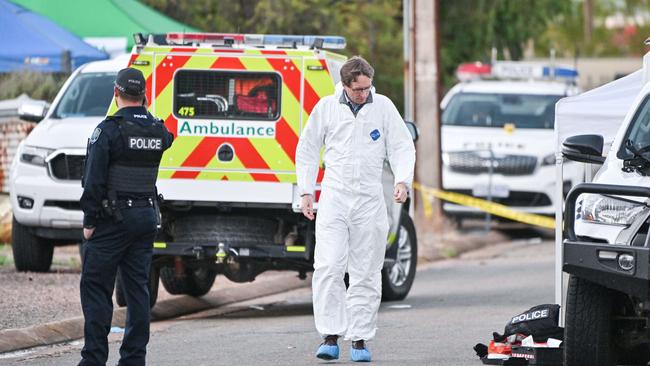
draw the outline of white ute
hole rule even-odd
[[[600,167],[592,182],[579,184],[570,191],[564,205],[563,230],[556,240],[556,301],[560,303],[563,287],[566,283],[564,354],[565,366],[584,365],[602,366],[619,365],[647,365],[650,360],[650,80],[650,53],[646,53],[642,70],[576,97],[558,102],[556,127],[564,158]],[[561,271],[569,274],[567,283]]]
[[[128,63],[129,54],[111,60],[94,62],[81,66],[68,79],[47,111],[37,105],[22,105],[21,118],[36,121],[42,119],[26,139],[20,143],[10,170],[10,197],[13,214],[12,233],[12,247],[16,269],[22,271],[48,271],[51,265],[54,245],[80,243],[83,214],[79,204],[82,189],[80,184],[87,141],[94,128],[105,116],[113,95],[112,85],[118,70]]]

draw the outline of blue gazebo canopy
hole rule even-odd
[[[47,72],[62,72],[71,71],[83,64],[91,61],[107,59],[108,55],[83,41],[79,38],[45,17],[29,11],[6,0],[0,0],[0,72],[10,72],[26,69]]]

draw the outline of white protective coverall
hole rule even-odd
[[[323,157],[325,170],[316,220],[316,242],[312,285],[315,325],[321,336],[338,335],[350,340],[369,340],[375,336],[377,315],[381,297],[381,271],[383,264],[389,226],[382,185],[382,175],[385,158],[389,161],[395,178],[394,183],[404,183],[409,189],[412,183],[415,159],[415,148],[409,131],[393,103],[383,95],[372,93],[372,101],[364,105],[355,117],[344,98],[343,89],[338,83],[335,94],[321,99],[312,111],[298,144],[296,156],[296,166],[298,186],[301,195],[314,193],[320,159],[321,147],[325,146]],[[349,274],[349,286],[347,293],[343,279],[346,269]]]

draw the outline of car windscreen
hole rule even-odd
[[[450,101],[443,112],[442,117],[442,125],[478,127],[502,127],[507,124],[512,124],[518,128],[550,129],[554,128],[554,121],[555,103],[564,96],[558,95],[491,94],[483,93],[457,93]]]
[[[84,117],[105,116],[113,96],[113,83],[117,73],[79,73],[65,91],[52,116],[54,118]]]
[[[635,113],[630,123],[623,141],[624,142],[629,140],[637,150],[640,150],[649,146],[650,146],[650,96],[646,96],[640,106]],[[621,143],[619,151],[617,153],[617,157],[620,159],[628,159],[633,157],[633,153],[627,149],[625,143]]]

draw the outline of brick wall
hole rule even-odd
[[[35,123],[23,121],[15,117],[14,117],[0,119],[0,192],[5,193],[9,192],[8,184],[9,182],[9,170],[19,144],[32,130],[36,125]]]

